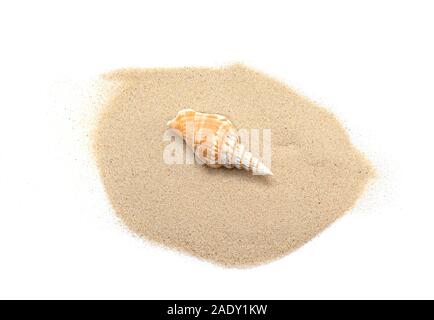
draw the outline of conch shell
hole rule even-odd
[[[235,127],[227,118],[221,115],[197,112],[191,109],[184,109],[179,112],[175,118],[167,123],[169,127],[176,130],[179,135],[183,137],[189,147],[191,147],[196,157],[210,167],[217,168],[221,167],[243,169],[251,172],[256,175],[272,175],[271,170],[260,160],[252,155],[241,143]]]

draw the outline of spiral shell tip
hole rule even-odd
[[[255,173],[257,175],[266,175],[273,176],[273,174],[271,170],[266,166],[262,164],[260,165],[259,165]]]

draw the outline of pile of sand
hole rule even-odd
[[[352,146],[346,133],[334,116],[274,79],[240,65],[220,69],[194,68],[177,69],[123,70],[104,75],[105,79],[119,82],[120,86],[99,116],[94,136],[94,150],[101,177],[110,201],[121,220],[135,233],[149,240],[188,252],[196,256],[229,266],[241,266],[259,264],[284,255],[310,240],[354,205],[373,172],[369,162]],[[171,119],[183,108],[191,108],[199,111],[226,115],[238,128],[269,128],[272,132],[272,177],[253,176],[242,170],[217,169],[188,165],[168,165],[163,162],[163,151],[167,144],[163,139],[167,121]]]

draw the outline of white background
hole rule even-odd
[[[214,299],[389,298],[434,298],[434,228],[433,162],[434,8],[431,1],[184,1],[56,1],[0,2],[0,298],[79,298]],[[241,62],[275,76],[331,110],[341,119],[355,143],[371,159],[378,171],[378,177],[351,212],[298,251],[275,262],[247,270],[227,269],[147,243],[132,236],[119,225],[106,199],[87,148],[86,134],[94,107],[101,102],[90,85],[99,73],[120,67],[221,66],[232,62]]]

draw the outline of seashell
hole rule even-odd
[[[195,157],[210,167],[217,168],[221,167],[243,169],[251,172],[256,175],[272,175],[271,170],[260,160],[252,155],[240,141],[239,137],[235,128],[231,121],[222,115],[197,112],[191,109],[184,109],[179,112],[175,118],[167,123],[168,126],[176,131],[185,140],[187,145],[194,151]]]

